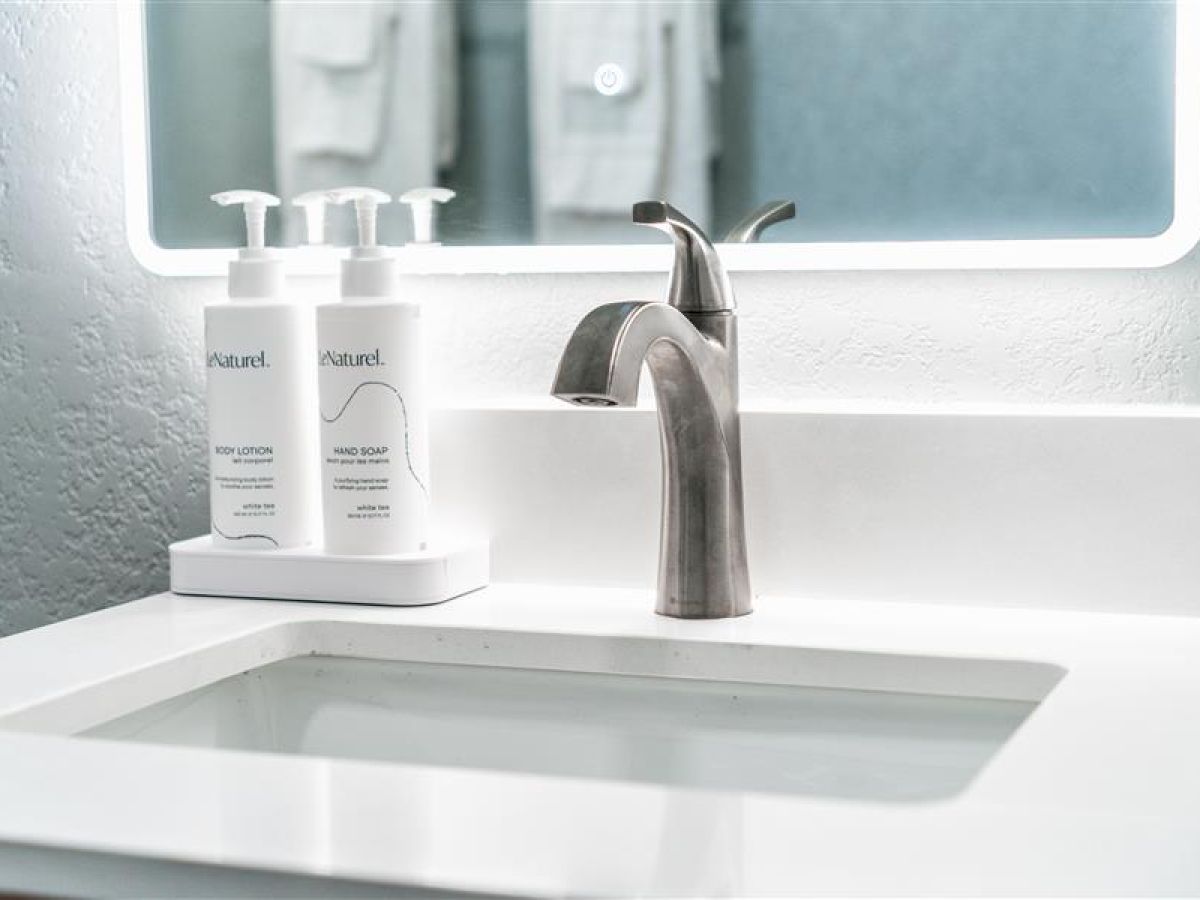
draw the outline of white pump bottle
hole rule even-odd
[[[430,516],[427,412],[419,304],[399,299],[396,259],[376,242],[376,209],[392,198],[375,189],[351,187],[328,191],[330,203],[355,203],[359,241],[341,265],[341,300],[317,306],[318,375],[321,419],[321,475],[325,549],[329,553],[358,555],[404,554],[422,550],[427,542]]]
[[[209,303],[204,310],[206,351],[211,525],[214,545],[261,550],[303,546],[313,541],[315,526],[315,430],[310,417],[315,389],[311,366],[313,340],[310,308],[285,300],[283,264],[277,252],[264,246],[266,207],[280,205],[278,197],[258,191],[236,190],[216,194],[211,198],[220,205],[243,205],[247,231],[247,245],[229,265],[228,302]]]

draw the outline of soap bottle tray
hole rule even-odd
[[[182,594],[402,606],[437,604],[488,585],[491,547],[486,539],[434,541],[423,551],[403,555],[367,556],[330,554],[318,547],[260,550],[215,546],[209,534],[169,545],[171,591]]]

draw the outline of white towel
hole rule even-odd
[[[705,0],[694,2],[590,2],[550,3],[533,0],[529,3],[531,111],[533,138],[532,172],[535,190],[535,229],[539,241],[552,243],[636,240],[644,237],[628,223],[631,203],[645,199],[667,198],[704,226],[711,206],[710,163],[717,149],[715,103],[720,74],[716,3]],[[601,95],[593,83],[597,68],[608,62],[622,67],[624,88],[614,96]]]
[[[386,5],[370,2],[330,2],[326,1],[301,4],[282,4],[291,7],[291,25],[287,35],[290,40],[290,46],[283,48],[299,58],[315,65],[331,69],[360,69],[369,65],[374,59],[379,41],[377,30],[381,19],[385,19],[388,11]]]
[[[658,9],[651,4],[589,2],[581,3],[534,4],[530,14],[543,18],[542,28],[553,51],[544,68],[538,66],[533,76],[548,83],[537,95],[543,108],[545,151],[538,159],[544,201],[548,209],[587,214],[614,214],[628,209],[631,196],[656,197],[661,186],[666,116],[666,81]],[[597,70],[604,65],[618,66],[622,73],[622,91],[609,97],[598,92],[594,81]]]
[[[604,64],[618,64],[626,74],[623,94],[635,94],[642,88],[647,46],[651,39],[652,10],[645,4],[592,2],[579,4],[560,4],[555,11],[553,29],[557,39],[563,43],[560,61],[566,86],[573,89],[594,92],[594,76],[598,67]]]
[[[345,0],[341,2],[302,3],[277,0],[271,4],[276,191],[289,198],[305,191],[351,184],[369,184],[393,193],[438,182],[438,166],[452,163],[457,145],[457,37],[454,4],[435,0]],[[328,232],[332,241],[345,243],[352,233],[346,216],[333,216]],[[285,241],[299,241],[302,223],[299,214],[285,217]],[[400,210],[383,211],[406,229]]]
[[[394,53],[390,30],[394,23],[394,9],[390,4],[354,2],[322,2],[301,4],[277,3],[276,53],[284,60],[285,86],[295,97],[288,141],[293,152],[305,154],[329,153],[367,159],[377,151],[383,130]]]

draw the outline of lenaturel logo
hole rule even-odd
[[[366,367],[371,368],[384,366],[379,347],[371,351],[365,352],[342,351],[329,349],[319,351],[319,366],[345,367]]]
[[[256,353],[245,354],[225,353],[218,351],[213,351],[208,354],[207,361],[207,368],[226,369],[262,369],[269,368],[265,350],[261,350]]]

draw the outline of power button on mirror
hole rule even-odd
[[[625,74],[622,68],[616,63],[603,63],[595,71],[593,81],[595,89],[602,95],[611,96],[618,94],[623,90],[625,83]]]

